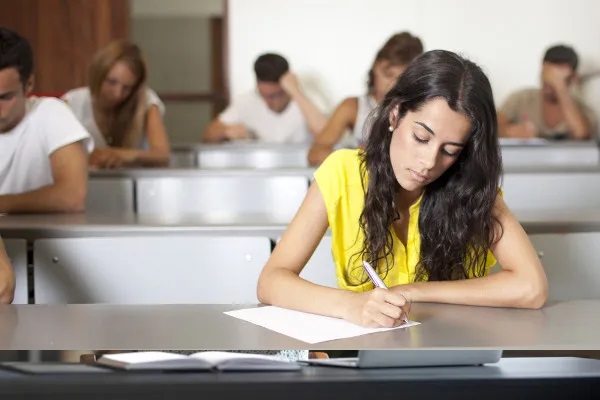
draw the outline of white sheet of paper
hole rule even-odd
[[[311,344],[333,340],[358,336],[366,334],[410,327],[421,324],[418,322],[410,321],[398,327],[390,328],[365,328],[341,319],[301,312],[273,306],[262,307],[223,312],[227,315],[244,320],[263,327],[291,337]]]

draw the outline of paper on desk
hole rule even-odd
[[[323,316],[291,310],[273,306],[262,307],[223,312],[226,314],[252,323],[291,337],[311,344],[339,339],[359,336],[371,333],[379,332],[419,325],[419,322],[410,321],[398,327],[392,328],[365,328],[341,319]]]

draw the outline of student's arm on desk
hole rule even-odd
[[[0,304],[10,304],[13,300],[14,296],[15,284],[15,278],[13,269],[11,265],[7,254],[6,253],[2,240],[0,238]]]
[[[89,162],[91,166],[99,168],[134,167],[134,166],[153,167],[161,167],[168,166],[170,158],[170,145],[163,121],[158,106],[152,105],[147,114],[145,125],[149,150],[119,147],[105,147],[95,149],[90,156]]]
[[[222,122],[216,117],[205,129],[202,135],[202,141],[206,143],[215,143],[222,142],[227,140],[246,139],[252,138],[252,135],[248,129],[242,124],[226,124]]]
[[[311,165],[316,166],[323,162],[328,155],[332,153],[335,145],[343,135],[346,129],[354,125],[357,115],[357,99],[354,97],[346,99],[337,107],[322,131],[316,137],[308,153],[308,160]]]
[[[483,277],[456,281],[434,282],[419,282],[394,287],[402,292],[407,293],[411,300],[415,302],[432,302],[482,306],[525,308],[537,309],[543,306],[547,298],[548,287],[545,273],[533,246],[522,227],[506,206],[501,196],[497,196],[494,213],[503,229],[503,234],[501,238],[491,249],[498,262],[503,268],[500,272]]]
[[[54,183],[50,185],[28,192],[18,194],[0,195],[0,213],[36,213],[59,212],[79,212],[84,211],[87,192],[87,155],[80,141],[62,147],[54,151],[50,156],[51,166]]]
[[[498,111],[497,114],[499,134],[500,137],[515,138],[532,138],[537,137],[537,129],[533,123],[530,120],[526,119],[524,121],[517,123],[511,123],[508,117],[500,111]]]
[[[321,286],[302,279],[298,276],[310,258],[327,230],[328,224],[326,205],[317,184],[313,181],[298,212],[284,233],[260,275],[257,290],[258,299],[263,303],[301,311],[345,319],[359,325],[371,327],[387,327],[396,326],[402,323],[403,313],[401,307],[405,305],[405,297],[390,290],[378,289],[361,293]]]

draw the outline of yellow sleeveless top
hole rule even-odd
[[[361,179],[359,150],[343,149],[333,152],[314,173],[314,177],[321,192],[326,205],[329,225],[332,236],[332,250],[336,271],[337,280],[339,288],[357,291],[365,291],[373,288],[373,284],[369,281],[362,284],[366,276],[362,267],[361,257],[352,257],[361,251],[364,240],[364,235],[359,225],[360,215],[364,206],[364,191]],[[421,197],[409,209],[409,220],[406,246],[392,233],[394,263],[389,270],[386,276],[382,278],[388,287],[414,282],[416,270],[420,255],[420,237],[418,225]],[[489,251],[486,261],[486,274],[497,261]]]

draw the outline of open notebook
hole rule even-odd
[[[300,364],[290,361],[283,360],[275,356],[214,351],[200,352],[189,355],[185,355],[154,351],[136,352],[114,354],[106,354],[100,357],[98,364],[120,369],[129,370],[208,370],[231,371],[252,371],[297,370],[301,368]]]

